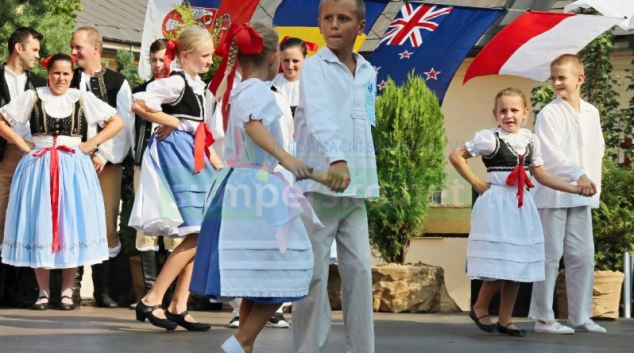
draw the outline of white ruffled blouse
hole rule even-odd
[[[42,101],[44,109],[48,117],[57,119],[69,117],[73,110],[74,105],[80,98],[83,99],[83,106],[85,119],[87,124],[105,126],[105,122],[113,116],[117,114],[117,110],[108,104],[103,102],[92,93],[71,88],[63,95],[58,96],[51,94],[49,87],[41,87],[36,89],[38,98]],[[0,113],[12,127],[17,124],[22,125],[26,125],[29,121],[31,117],[33,104],[35,100],[35,91],[29,89],[14,99],[8,104],[0,108]],[[65,145],[71,147],[75,147],[81,143],[81,138],[62,135],[58,135],[56,142],[57,145]],[[55,146],[53,136],[49,135],[41,135],[39,136],[33,136],[33,142],[36,146],[47,147]]]
[[[245,124],[252,120],[260,120],[265,127],[282,147],[284,141],[279,119],[283,114],[276,100],[274,93],[270,88],[270,84],[264,82],[258,79],[249,79],[240,83],[231,91],[230,98],[231,109],[229,110],[228,129],[225,137],[224,152],[224,158],[230,166],[249,164],[263,165],[273,170],[278,164],[277,159],[260,148],[244,131]]]
[[[133,94],[133,100],[143,100],[148,107],[156,111],[162,111],[162,104],[172,103],[178,99],[185,88],[185,81],[180,75],[174,75],[151,82],[147,87],[146,91]],[[197,75],[193,77],[186,73],[177,62],[173,62],[170,66],[171,72],[180,71],[185,74],[187,83],[193,90],[195,94],[203,96],[203,102],[202,107],[207,107],[205,93],[206,83]],[[178,129],[184,131],[194,134],[200,122],[186,119],[180,119],[180,123]],[[207,122],[207,117],[211,112],[205,112],[204,122]]]
[[[274,79],[273,84],[277,89],[278,93],[280,94],[289,102],[290,106],[297,106],[299,103],[299,80],[294,81],[290,81],[285,78],[283,73],[279,73]]]
[[[540,139],[529,130],[524,128],[520,129],[517,133],[510,133],[500,128],[493,128],[495,129],[483,130],[477,132],[472,140],[465,143],[465,147],[473,157],[486,156],[491,154],[495,151],[496,145],[496,138],[494,133],[498,132],[501,139],[519,155],[526,154],[527,146],[532,142],[533,145],[531,166],[534,167],[544,165],[540,149]],[[491,184],[506,185],[506,180],[510,172],[506,171],[495,171],[493,172],[488,172],[488,179]]]

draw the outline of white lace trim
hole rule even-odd
[[[304,290],[288,291],[282,291],[260,292],[255,292],[241,291],[233,292],[221,291],[220,297],[246,298],[244,297],[263,298],[298,298],[306,296],[308,293],[308,289],[302,289]]]
[[[495,131],[499,132],[499,138],[512,148],[513,150],[519,154],[524,154],[527,146],[531,143],[532,139],[532,133],[530,130],[522,128],[516,134],[510,133],[498,127]]]
[[[82,94],[79,90],[70,88],[64,95],[59,96],[53,95],[48,87],[38,87],[36,89],[39,99],[43,101],[47,108],[65,108],[71,106],[78,101]]]
[[[520,278],[522,277],[505,276],[501,275],[481,274],[469,274],[468,272],[468,276],[472,279],[481,280],[506,280],[510,281],[526,283],[531,282],[537,282],[545,280],[545,277],[541,277],[533,278],[526,277]]]

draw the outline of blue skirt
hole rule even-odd
[[[13,266],[39,268],[60,269],[100,263],[108,259],[108,251],[103,197],[95,169],[89,156],[76,149],[75,153],[59,151],[59,167],[58,236],[59,250],[53,253],[53,235],[51,197],[51,174],[50,169],[51,151],[40,157],[33,156],[40,148],[36,147],[33,151],[23,157],[19,163],[12,181],[10,196],[7,209],[4,233],[5,237],[2,246],[2,262]]]
[[[249,197],[249,191],[258,190],[258,186],[267,185],[272,189],[282,190],[283,177],[269,174],[268,180],[255,181],[256,170],[224,168],[216,172],[207,202],[205,215],[198,241],[190,291],[200,295],[215,298],[241,297],[263,304],[278,304],[300,300],[306,295],[312,274],[313,256],[308,236],[298,213],[281,204],[261,209],[260,217],[251,212],[256,202]],[[283,253],[278,247],[276,237],[283,228],[288,230],[288,245]]]
[[[154,133],[150,139],[143,158],[140,183],[137,191],[129,225],[149,236],[159,236],[180,237],[199,232],[203,219],[203,211],[205,198],[209,190],[214,171],[209,161],[205,158],[205,168],[194,175],[194,136],[187,132],[176,130],[163,140],[156,140]]]

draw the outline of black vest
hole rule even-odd
[[[487,172],[511,172],[520,164],[520,155],[499,137],[499,132],[495,132],[494,135],[496,138],[496,146],[494,152],[486,156],[482,156],[482,159],[487,169]],[[524,167],[528,168],[532,164],[533,145],[531,141],[527,147],[524,156]]]
[[[37,136],[46,135],[55,136],[60,135],[78,137],[84,137],[82,133],[87,125],[85,118],[81,97],[74,105],[72,112],[68,117],[62,118],[52,118],[47,115],[42,101],[36,93],[32,108],[30,122],[30,128],[32,136]]]
[[[9,103],[13,97],[10,97],[10,91],[7,84],[5,80],[5,63],[0,66],[0,107],[5,105]],[[38,76],[27,71],[27,78],[24,90],[34,90],[38,87],[44,87],[47,85],[46,80]],[[7,144],[7,140],[1,137],[0,138],[0,161],[4,160],[3,159]]]
[[[162,111],[177,118],[203,122],[205,116],[203,96],[195,94],[192,87],[189,85],[184,73],[181,71],[175,71],[170,74],[170,76],[178,75],[182,77],[185,82],[185,86],[180,95],[173,103],[162,104]]]
[[[144,119],[140,115],[135,115],[135,132],[136,140],[134,154],[134,161],[136,165],[141,165],[143,155],[147,147],[148,142],[150,137],[152,133],[152,123]],[[133,93],[137,93],[146,91],[148,84],[154,81],[154,78],[151,79],[133,90]]]
[[[74,69],[74,76],[71,84],[71,88],[76,88],[82,91],[91,91],[95,96],[116,109],[117,107],[117,95],[125,80],[125,76],[113,70],[103,67],[101,71],[95,73],[90,79],[90,90],[85,87],[80,87],[83,70],[80,68]],[[87,135],[86,131],[81,132],[85,141],[87,139]],[[98,131],[101,131],[101,127],[98,126]],[[87,125],[83,128],[87,129]]]

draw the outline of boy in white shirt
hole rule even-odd
[[[591,209],[599,207],[602,162],[605,146],[598,109],[580,98],[580,88],[585,79],[582,61],[576,55],[564,54],[551,63],[551,75],[552,85],[558,97],[542,109],[536,120],[535,133],[540,138],[542,154],[547,172],[584,188],[597,190],[595,197],[587,198],[579,195],[563,193],[543,186],[536,182],[532,193],[539,212],[544,231],[546,259],[546,276],[544,281],[534,283],[529,316],[537,320],[535,327],[536,332],[560,334],[572,334],[576,331],[606,333],[605,329],[591,320],[594,273],[594,246]],[[553,294],[561,256],[564,256],[568,302],[568,320],[573,328],[561,325],[554,319],[553,304]]]
[[[337,240],[339,270],[343,284],[343,310],[347,352],[374,353],[374,343],[371,260],[365,199],[380,197],[371,127],[375,120],[376,73],[373,67],[352,49],[357,36],[365,33],[365,3],[361,0],[321,0],[318,24],[327,46],[304,62],[300,80],[300,100],[295,117],[296,156],[319,171],[328,171],[328,188],[311,180],[297,183],[310,201],[324,228],[318,228],[305,222],[311,240],[315,262],[313,275],[308,296],[294,305],[293,312],[295,349],[299,353],[318,353],[323,351],[330,331],[331,311],[327,288],[331,244]]]

